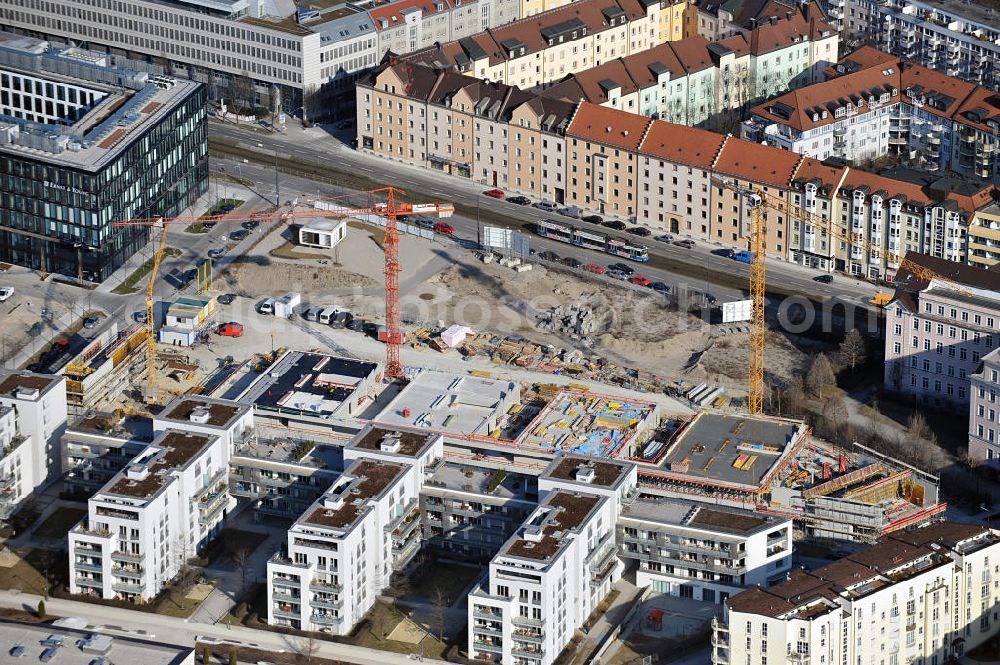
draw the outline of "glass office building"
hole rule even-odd
[[[103,281],[150,240],[148,227],[116,227],[113,222],[132,219],[176,216],[207,191],[208,175],[205,92],[199,83],[105,67],[100,55],[74,49],[51,49],[46,42],[0,33],[0,261],[93,282]]]

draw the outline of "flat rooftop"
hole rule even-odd
[[[498,556],[518,557],[540,561],[549,561],[555,557],[568,542],[568,533],[581,527],[601,501],[600,497],[588,494],[579,494],[562,491],[558,491],[549,494],[541,505],[533,512],[519,532],[509,540]]]
[[[48,625],[32,625],[0,620],[0,653],[4,654],[4,662],[36,663],[49,646],[41,644],[43,640],[53,638],[61,643],[50,661],[51,665],[91,665],[101,656],[107,659],[107,663],[132,663],[144,665],[179,665],[193,658],[193,647],[132,640],[128,638]],[[17,646],[24,647],[23,657],[19,658],[7,656]]]
[[[194,81],[105,66],[106,55],[77,48],[57,47],[43,40],[0,32],[0,70],[18,72],[55,82],[64,82],[93,91],[98,95],[96,102],[78,119],[57,124],[42,123],[10,116],[0,116],[0,123],[10,140],[0,144],[0,152],[46,161],[58,165],[94,171],[106,166],[137,138],[147,132],[150,126],[166,118],[201,84]]]
[[[653,499],[639,499],[623,509],[622,518],[677,527],[683,527],[739,536],[748,536],[765,529],[774,528],[780,521],[768,516],[736,509],[709,507],[682,501],[662,498]]]
[[[525,475],[507,472],[498,483],[496,475],[504,471],[471,466],[450,462],[446,462],[439,465],[430,479],[424,482],[424,489],[430,490],[437,488],[458,492],[463,492],[481,495],[485,498],[491,497],[501,499],[518,500],[526,500],[529,493],[534,494],[538,491],[533,486],[534,479]]]
[[[398,478],[408,469],[406,465],[372,460],[359,460],[354,462],[314,505],[299,522],[303,524],[342,530],[349,530],[367,509],[367,502],[378,498]]]
[[[250,406],[231,401],[195,396],[182,396],[168,404],[164,410],[156,416],[157,420],[205,425],[221,429],[227,429],[241,417],[250,411]]]
[[[614,488],[625,478],[634,465],[630,463],[613,460],[599,460],[583,456],[573,455],[553,460],[539,477],[579,483],[585,485]],[[587,477],[592,471],[593,479],[589,481],[577,479],[582,475]]]
[[[29,391],[37,390],[41,393],[45,393],[49,388],[62,380],[61,376],[34,373],[25,371],[10,371],[0,370],[0,397],[15,397],[19,391]]]
[[[613,457],[630,443],[642,426],[656,425],[650,421],[658,411],[656,403],[599,395],[582,391],[563,389],[551,400],[517,438],[518,447],[533,447],[556,453],[572,453],[602,457]]]
[[[767,475],[787,456],[804,431],[804,426],[798,422],[768,418],[756,418],[739,415],[727,415],[704,412],[695,417],[686,427],[681,428],[670,443],[661,464],[667,472],[708,484],[716,483],[757,489]]]
[[[315,468],[341,469],[343,462],[343,450],[341,446],[323,442],[306,442],[299,440],[280,438],[263,439],[258,438],[242,445],[234,456],[264,463],[250,465],[255,467],[276,469],[282,464]],[[267,464],[273,462],[273,467]]]
[[[304,415],[327,418],[336,416],[343,403],[349,400],[358,386],[378,371],[377,363],[344,358],[323,354],[295,351],[289,351],[284,354],[243,392],[237,399],[241,402],[254,405],[257,409],[285,414]]]
[[[390,452],[407,457],[417,457],[427,447],[433,444],[439,435],[433,433],[409,431],[400,429],[385,428],[377,426],[369,426],[360,432],[348,445],[351,447],[368,450]]]
[[[172,469],[183,468],[196,456],[212,443],[217,437],[173,430],[168,430],[163,432],[141,453],[110,481],[95,497],[107,494],[146,499],[153,497],[172,477],[166,473]]]
[[[388,427],[405,427],[429,430],[458,435],[487,434],[488,419],[499,415],[497,411],[512,394],[519,394],[520,388],[513,382],[458,375],[436,371],[424,371],[417,375],[378,415],[375,420],[378,424]]]

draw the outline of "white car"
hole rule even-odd
[[[7,301],[14,293],[14,287],[2,287],[0,290],[0,302]]]

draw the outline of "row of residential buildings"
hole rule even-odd
[[[825,68],[837,60],[838,36],[823,20],[817,4],[806,4],[722,41],[712,42],[700,35],[649,45],[623,53],[600,40],[601,25],[597,20],[566,40],[545,41],[545,31],[524,21],[409,55],[404,60],[456,71],[477,78],[523,88],[546,87],[545,96],[572,101],[583,100],[681,124],[696,125],[731,110],[730,121],[749,105],[785,90],[821,80]],[[565,13],[585,6],[582,1],[560,11]],[[535,67],[531,64],[539,58],[552,66]]]
[[[780,95],[752,109],[751,116],[743,125],[743,136],[820,159],[836,157],[855,163],[891,155],[911,161],[930,171],[943,170],[996,182],[1000,177],[997,136],[1000,125],[1000,99],[993,90],[926,68],[866,46],[831,68],[829,80]]]
[[[76,0],[52,4],[39,0],[5,0],[0,3],[0,29],[107,53],[120,65],[161,74],[191,78],[205,83],[210,99],[222,99],[241,107],[257,105],[303,117],[339,115],[353,104],[352,82],[375,66],[387,52],[402,54],[475,35],[486,29],[541,15],[540,23],[552,29],[564,21],[556,11],[570,0],[412,0],[308,3],[263,0],[183,1],[126,0],[115,4],[109,15],[107,0]],[[607,44],[604,50],[620,52],[687,36],[684,23],[693,24],[694,8],[685,0],[664,3],[627,0],[624,8],[617,0],[603,1],[599,9],[609,11],[606,27],[620,28],[619,13],[626,12],[630,36],[617,44]],[[632,23],[641,17],[644,23],[642,30]]]
[[[892,280],[905,252],[915,251],[962,263],[967,259],[966,229],[978,211],[992,204],[993,185],[904,171],[887,176],[824,162],[775,147],[645,117],[610,106],[556,99],[500,84],[482,82],[456,73],[404,62],[384,65],[358,86],[358,147],[385,157],[465,177],[493,186],[642,223],[651,227],[745,249],[748,212],[737,193],[719,185],[718,179],[759,190],[786,203],[788,214],[768,210],[766,218],[767,254],[825,270],[839,270],[867,278]]]

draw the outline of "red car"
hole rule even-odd
[[[434,230],[435,232],[447,235],[453,235],[455,231],[453,226],[447,223],[443,222],[436,222],[434,225]]]
[[[484,192],[483,194],[486,196],[497,199],[505,199],[505,191],[498,189],[492,189]]]
[[[642,286],[648,286],[651,284],[651,280],[640,275],[633,275],[630,280],[633,283]]]
[[[221,336],[234,337],[241,337],[243,333],[243,325],[235,322],[229,322],[219,325],[216,330],[216,333]]]
[[[592,273],[599,274],[603,274],[606,272],[606,268],[597,264],[591,263],[584,266],[584,270]]]

